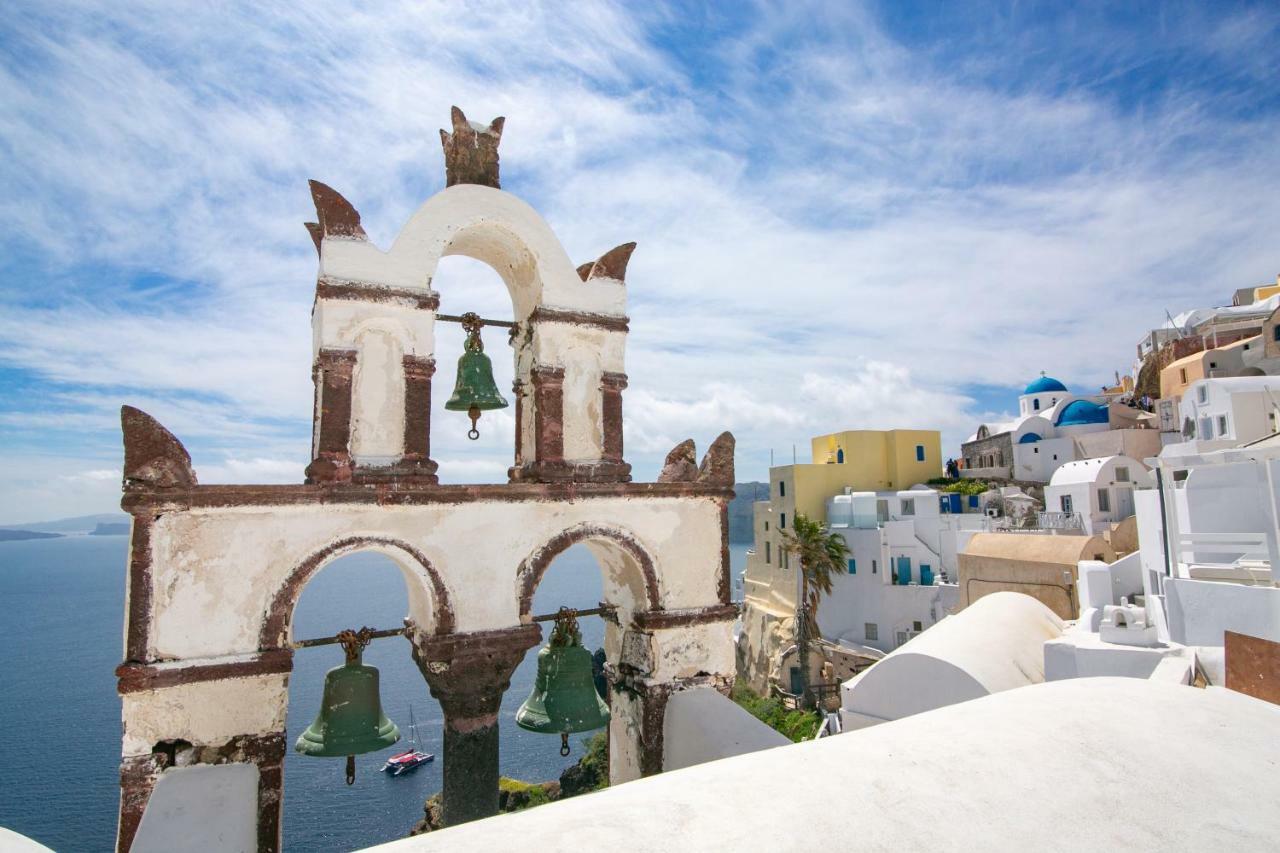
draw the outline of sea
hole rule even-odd
[[[125,571],[128,536],[81,536],[0,543],[0,670],[4,671],[0,713],[0,823],[59,851],[108,851],[113,848],[118,805],[121,722],[114,670],[122,656]],[[417,720],[420,746],[438,757],[409,776],[392,777],[379,772],[382,762],[400,746],[358,757],[355,785],[344,784],[342,759],[313,758],[290,751],[286,760],[283,834],[286,851],[346,851],[403,838],[423,815],[423,802],[440,788],[443,719],[401,637],[375,641],[365,652],[364,662],[380,668],[383,710],[407,733],[410,708]],[[385,556],[356,553],[330,563],[305,587],[293,619],[295,638],[327,636],[347,627],[396,627],[407,612],[404,578]],[[503,775],[534,782],[555,779],[582,755],[586,735],[577,738],[570,757],[560,757],[558,737],[527,732],[514,725],[514,713],[533,687],[536,647],[515,671],[500,716],[500,768]],[[589,551],[579,544],[555,559],[535,594],[534,612],[552,612],[560,606],[593,608],[601,599],[601,573]],[[326,671],[342,662],[340,646],[298,650],[290,682],[287,733],[291,741],[311,723],[318,711]],[[603,624],[599,618],[580,619],[584,645],[593,650],[603,643]],[[735,597],[739,597],[747,545],[732,545]]]

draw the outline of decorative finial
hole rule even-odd
[[[468,121],[461,109],[455,106],[451,110],[453,133],[440,129],[446,168],[446,186],[465,183],[499,188],[499,163],[498,148],[505,121],[503,117],[496,118],[487,126]]]

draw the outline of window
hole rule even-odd
[[[1226,415],[1219,415],[1217,418],[1217,427],[1219,436],[1222,437],[1226,436],[1228,429],[1228,420]]]
[[[789,552],[780,549],[781,551],[781,557],[784,569],[789,569]]]
[[[878,571],[878,565],[877,560],[873,559],[872,562],[872,573],[877,575]]]
[[[1279,342],[1280,342],[1280,325],[1276,325],[1273,329],[1273,340]]]
[[[1187,384],[1188,379],[1186,369],[1180,367],[1179,374],[1180,383],[1184,385]]]
[[[1039,410],[1040,408],[1040,402],[1038,398],[1033,401],[1033,409],[1035,410]]]
[[[771,563],[771,542],[766,541],[765,546],[765,550],[766,564]]]
[[[976,495],[969,495],[968,498],[968,504],[970,508],[978,508],[979,504],[979,497]]]
[[[1200,384],[1197,388],[1197,402],[1203,404],[1207,402],[1207,386]]]
[[[1200,438],[1208,440],[1213,438],[1213,428],[1212,420],[1207,417],[1201,419],[1199,424]]]
[[[769,522],[766,520],[764,523],[764,530],[767,532],[769,529]]]
[[[851,575],[856,574],[856,559],[851,558],[847,560],[848,572]]]
[[[1062,495],[1060,498],[1060,507],[1062,512],[1070,514],[1073,511],[1072,506],[1072,500],[1070,495]]]
[[[1216,369],[1217,365],[1216,362],[1211,361],[1209,364],[1210,369]]]
[[[1129,482],[1130,480],[1129,469],[1124,466],[1118,466],[1115,470],[1115,478],[1116,482]]]
[[[1110,512],[1110,506],[1109,491],[1105,488],[1100,488],[1097,493],[1098,499],[1098,507],[1100,512]]]
[[[780,517],[780,521],[779,530],[786,530],[786,514],[781,512]]]
[[[837,453],[836,460],[838,464],[843,464],[845,460],[844,452],[842,448],[838,448]]]
[[[913,621],[913,631],[918,632],[923,631],[922,622],[920,621]]]
[[[1040,448],[1036,447],[1032,449],[1034,454],[1038,454]]]
[[[923,445],[916,445],[916,460],[920,462],[925,461],[925,449]]]
[[[865,640],[874,641],[878,640],[878,625],[875,623],[864,623],[864,630]]]
[[[909,498],[907,499],[902,499],[901,504],[901,514],[905,516],[914,515],[914,498]]]
[[[780,497],[785,497],[786,493],[785,488],[785,481],[779,481],[779,493]]]

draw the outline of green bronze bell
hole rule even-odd
[[[568,734],[600,728],[609,722],[609,709],[596,691],[592,670],[592,654],[582,646],[576,620],[571,616],[563,615],[558,618],[548,645],[539,652],[537,672],[534,689],[516,713],[516,724],[529,731],[561,735],[561,755],[569,755]]]
[[[321,757],[347,756],[346,780],[349,785],[355,781],[354,756],[388,747],[400,739],[398,727],[386,717],[381,708],[379,689],[379,669],[361,664],[361,650],[368,641],[368,628],[360,632],[344,631],[338,635],[347,653],[347,663],[329,670],[326,676],[321,708],[315,720],[296,741],[295,749],[303,754]]]
[[[474,440],[480,436],[475,424],[483,411],[506,408],[508,404],[498,391],[493,375],[491,360],[484,353],[480,333],[483,323],[475,313],[463,314],[463,325],[468,334],[463,355],[459,358],[455,388],[452,395],[445,405],[446,410],[467,412],[471,418],[472,426],[467,436]]]

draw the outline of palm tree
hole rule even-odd
[[[782,549],[796,556],[799,563],[799,587],[797,601],[796,633],[801,677],[801,702],[806,708],[811,705],[812,699],[809,681],[809,637],[820,636],[816,617],[821,597],[831,593],[834,575],[844,572],[850,549],[842,536],[830,532],[821,523],[797,513],[791,530],[782,534]]]

